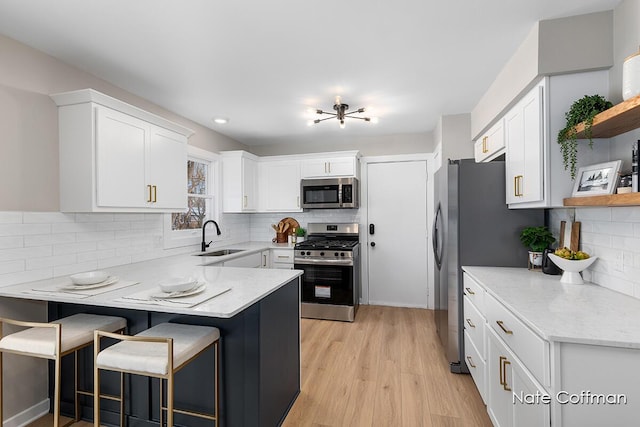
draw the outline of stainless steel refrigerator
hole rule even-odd
[[[508,209],[505,200],[505,162],[476,163],[472,158],[447,162],[435,174],[435,212],[432,235],[435,264],[434,274],[435,292],[435,315],[437,331],[446,353],[452,372],[461,373],[469,372],[464,360],[463,296],[462,266],[482,266],[527,267],[527,249],[520,243],[519,234],[524,227],[544,225],[544,209]]]

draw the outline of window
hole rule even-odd
[[[188,207],[186,212],[166,214],[164,248],[170,248],[195,245],[201,241],[201,229],[204,222],[209,219],[218,220],[217,192],[218,186],[218,160],[216,154],[190,146],[188,150],[187,171],[187,199]]]

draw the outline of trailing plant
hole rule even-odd
[[[528,247],[532,252],[542,252],[550,245],[555,242],[555,239],[546,226],[540,226],[538,227],[527,227],[523,229],[520,235],[520,239],[524,246]]]
[[[561,146],[561,151],[565,170],[570,170],[571,179],[575,179],[577,158],[577,139],[575,126],[584,121],[585,128],[584,133],[589,142],[590,149],[593,145],[592,136],[592,127],[594,117],[599,113],[611,108],[613,104],[600,95],[585,95],[584,97],[574,102],[567,113],[565,113],[566,123],[566,127],[559,131],[558,138],[558,142]]]

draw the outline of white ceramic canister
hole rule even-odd
[[[622,79],[622,91],[623,101],[634,97],[640,94],[640,50],[634,54],[626,58],[623,64]]]

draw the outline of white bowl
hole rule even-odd
[[[193,289],[197,284],[197,279],[193,277],[173,277],[165,280],[159,283],[161,290],[166,293],[187,291]]]
[[[584,282],[580,273],[582,271],[588,268],[598,258],[594,256],[587,259],[581,260],[571,260],[560,257],[554,254],[548,254],[548,257],[560,268],[564,271],[564,272],[561,278],[561,282],[575,284],[583,284]]]
[[[102,271],[90,271],[92,272],[87,272],[75,274],[70,276],[72,283],[76,285],[90,285],[99,283],[104,281],[109,277],[107,272]]]

